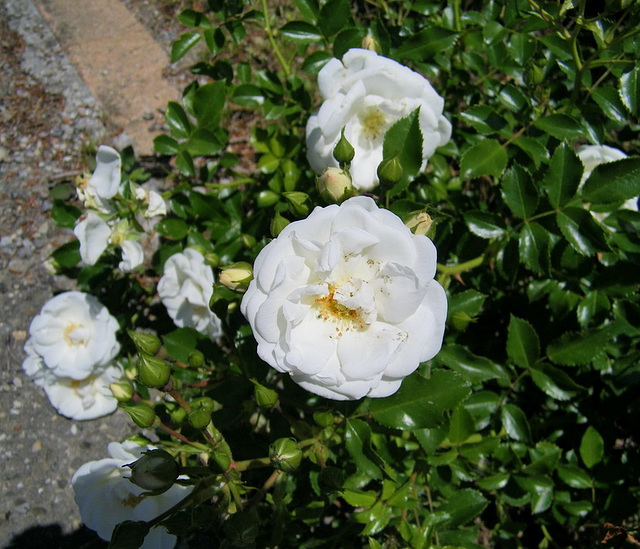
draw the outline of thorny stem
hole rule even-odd
[[[261,0],[263,14],[264,16],[264,29],[273,51],[281,66],[286,78],[290,77],[291,69],[288,63],[285,59],[274,37],[274,33],[270,21],[267,0]]]
[[[202,450],[208,451],[210,449],[206,445],[196,442],[190,440],[180,433],[161,423],[157,426],[170,435],[176,438],[189,445]]]

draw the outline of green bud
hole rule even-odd
[[[314,421],[321,427],[326,427],[330,426],[334,424],[334,415],[330,412],[327,411],[323,412],[314,412],[313,417]]]
[[[366,49],[377,53],[381,53],[380,45],[378,43],[372,36],[368,35],[363,38],[361,45],[362,49]]]
[[[434,225],[432,218],[425,212],[419,212],[414,215],[405,223],[412,233],[419,235],[429,235],[430,232]]]
[[[205,252],[207,253],[203,253],[205,263],[210,266],[213,267],[217,267],[220,263],[220,258],[217,253],[209,252]]]
[[[287,473],[294,471],[299,467],[302,459],[302,451],[296,440],[292,438],[283,438],[278,439],[269,446],[269,457],[274,468]]]
[[[263,190],[258,193],[257,199],[257,203],[258,207],[262,208],[269,207],[274,205],[278,202],[280,198],[278,194],[271,190]]]
[[[135,332],[128,329],[127,333],[134,343],[139,352],[151,355],[155,355],[161,347],[161,342],[155,335],[148,333]]]
[[[109,387],[114,397],[120,402],[128,402],[133,397],[134,391],[132,384],[126,381],[122,381],[118,382],[110,383]]]
[[[168,364],[162,359],[142,353],[138,357],[138,378],[141,383],[148,387],[160,388],[165,386],[169,380],[171,374],[171,370]]]
[[[223,268],[218,277],[219,282],[226,287],[234,291],[241,292],[245,292],[248,287],[250,282],[253,278],[253,273],[252,266],[246,262],[237,262]]]
[[[525,74],[525,80],[527,84],[532,85],[537,85],[541,84],[544,80],[544,72],[541,67],[532,62]]]
[[[316,182],[317,188],[322,198],[328,202],[335,203],[340,203],[350,197],[354,194],[354,189],[351,177],[348,172],[343,171],[340,168],[330,167],[325,169],[323,173],[317,177]]]
[[[202,429],[206,427],[210,423],[211,419],[211,412],[204,408],[199,408],[194,409],[189,413],[188,418],[189,423],[196,429]]]
[[[282,194],[287,201],[291,213],[298,216],[306,216],[310,210],[310,200],[307,194],[299,191],[283,192]]]
[[[153,491],[168,490],[173,484],[179,474],[179,466],[173,457],[167,451],[160,449],[154,449],[143,453],[142,457],[130,464],[125,465],[131,468],[131,482],[146,490]]]
[[[341,165],[347,164],[351,162],[355,155],[355,151],[353,147],[349,142],[344,135],[345,128],[342,128],[341,136],[333,150],[333,156],[337,162]]]
[[[198,368],[204,364],[205,358],[202,352],[198,350],[194,350],[189,353],[188,358],[188,362],[191,367]]]
[[[403,169],[396,155],[390,158],[381,162],[377,169],[377,174],[382,184],[392,184],[398,182],[401,178],[403,174]]]
[[[136,425],[142,428],[148,428],[153,426],[156,416],[154,409],[147,404],[139,402],[140,403],[122,404],[121,402],[120,406],[131,418]]]
[[[290,222],[285,218],[277,211],[270,224],[270,232],[273,237],[277,237],[280,233]]]
[[[251,249],[255,246],[257,242],[256,238],[252,235],[248,234],[243,234],[241,238],[242,240],[243,245],[247,248]]]
[[[227,443],[223,441],[223,442],[219,444],[213,452],[212,457],[215,464],[219,467],[220,471],[225,472],[228,470],[232,460],[232,456],[230,448]]]
[[[272,408],[277,404],[279,399],[277,392],[254,381],[254,397],[257,404],[262,408],[268,409]]]
[[[216,401],[209,397],[199,397],[191,401],[191,409],[202,408],[210,413],[219,409],[220,409],[220,405]]]

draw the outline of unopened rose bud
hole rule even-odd
[[[210,413],[220,408],[220,405],[216,401],[209,397],[199,397],[191,401],[191,409],[201,408],[208,411]]]
[[[197,368],[201,367],[204,363],[205,359],[204,354],[198,350],[194,350],[189,353],[188,358],[188,362],[191,367]]]
[[[335,146],[333,150],[333,156],[337,162],[341,165],[347,164],[351,162],[355,156],[355,152],[354,148],[346,138],[344,134],[344,127],[341,133],[341,137]]]
[[[254,397],[257,404],[262,408],[268,409],[273,408],[277,404],[279,399],[277,392],[254,381]]]
[[[208,266],[217,267],[220,263],[220,259],[218,255],[212,252],[205,252],[207,253],[203,253],[204,259],[205,264],[210,265]]]
[[[174,458],[167,451],[160,449],[154,449],[143,453],[142,457],[134,462],[125,466],[131,468],[131,482],[146,490],[153,491],[166,490],[171,487],[178,476],[179,472],[179,467]]]
[[[250,282],[253,278],[252,266],[248,263],[244,262],[238,262],[223,268],[218,278],[219,282],[226,287],[234,291],[241,292],[246,291]]]
[[[403,169],[396,155],[390,158],[381,162],[377,169],[377,174],[381,182],[391,184],[398,182],[401,178],[403,174]]]
[[[168,364],[163,360],[154,356],[141,353],[138,360],[138,379],[144,386],[158,388],[165,386],[169,379],[171,374],[171,370]]]
[[[155,355],[161,347],[161,342],[155,335],[148,333],[135,332],[128,329],[127,333],[134,343],[139,352],[148,354],[149,355]]]
[[[299,191],[283,192],[282,194],[286,199],[289,206],[290,211],[295,215],[301,216],[305,216],[309,213],[310,209],[309,200],[309,196],[305,193]]]
[[[406,223],[405,223],[412,233],[419,235],[427,235],[429,232],[433,225],[433,221],[431,217],[425,212],[420,212],[412,216]]]
[[[195,408],[189,413],[188,418],[189,423],[196,429],[204,429],[210,423],[211,419],[211,412],[203,408]]]
[[[322,412],[314,412],[313,417],[314,421],[321,427],[327,427],[334,424],[334,417],[332,413],[327,411]]]
[[[142,428],[147,428],[152,427],[155,421],[156,417],[155,411],[147,404],[139,402],[140,403],[124,404],[119,405],[131,418],[136,425]]]
[[[372,36],[368,35],[363,38],[361,45],[362,49],[366,49],[380,54],[380,49],[379,45],[375,39]]]
[[[348,173],[339,168],[331,167],[327,167],[321,175],[317,177],[316,182],[318,190],[323,199],[329,202],[336,203],[340,203],[352,196],[354,190],[351,177]]]
[[[120,402],[128,402],[133,397],[134,391],[132,384],[126,381],[122,381],[120,382],[114,382],[109,385],[110,390],[116,400]]]
[[[270,232],[273,237],[277,237],[280,233],[290,222],[285,218],[278,212],[276,212],[275,215],[270,224]]]
[[[274,468],[288,473],[297,469],[301,463],[302,457],[302,451],[296,440],[292,438],[279,438],[269,446],[269,457]]]

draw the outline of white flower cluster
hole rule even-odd
[[[31,323],[29,330],[30,337],[25,344],[26,358],[23,363],[23,368],[36,384],[44,389],[51,403],[62,415],[75,420],[94,419],[111,413],[117,408],[117,402],[109,390],[109,384],[119,380],[123,374],[123,368],[114,360],[121,349],[115,334],[119,328],[117,321],[95,297],[81,292],[72,291],[57,295],[47,302]]]
[[[122,467],[140,458],[143,452],[153,448],[148,446],[141,446],[130,440],[123,443],[112,442],[108,446],[109,458],[84,463],[72,477],[72,484],[82,520],[87,527],[95,531],[104,540],[110,540],[114,526],[126,520],[147,521],[152,519],[174,506],[191,492],[193,488],[175,484],[164,493],[153,496],[141,496],[144,490],[128,480],[130,470]],[[170,549],[174,547],[177,538],[161,527],[151,528],[145,539],[141,549]]]
[[[121,181],[121,157],[112,147],[100,146],[96,158],[96,169],[91,177],[82,181],[77,190],[79,198],[83,201],[88,211],[76,224],[74,232],[80,243],[80,255],[85,264],[94,265],[111,244],[120,247],[122,260],[118,267],[124,272],[130,272],[141,264],[144,259],[143,248],[139,240],[141,235],[131,228],[129,221],[118,219],[115,206],[113,201],[120,189]],[[166,205],[160,194],[155,191],[145,189],[131,183],[132,193],[140,204],[144,217],[150,218],[167,214]]]
[[[388,396],[397,391],[403,378],[415,371],[421,362],[431,359],[441,348],[447,309],[445,290],[434,279],[436,268],[436,248],[425,235],[415,235],[395,214],[380,208],[369,197],[354,197],[337,206],[317,207],[307,219],[291,223],[259,253],[254,266],[254,277],[241,303],[241,309],[251,326],[258,343],[258,355],[277,370],[289,374],[293,380],[307,390],[327,398],[341,400]]]
[[[354,187],[361,191],[369,191],[379,184],[377,168],[383,158],[382,147],[386,131],[396,122],[419,108],[419,122],[423,137],[423,170],[436,148],[449,142],[452,124],[443,116],[444,100],[424,77],[393,60],[366,49],[350,49],[341,60],[331,59],[318,74],[318,86],[324,100],[318,112],[310,117],[306,127],[307,155],[312,168],[320,174],[328,166],[339,166],[333,156],[333,150],[339,139],[342,131],[356,151],[350,167]]]

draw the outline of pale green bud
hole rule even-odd
[[[354,191],[350,174],[339,168],[331,167],[327,167],[321,175],[317,177],[316,182],[317,188],[322,198],[328,202],[340,203],[353,195]]]
[[[218,278],[219,282],[226,287],[234,291],[243,292],[248,288],[250,282],[253,278],[253,273],[252,266],[246,262],[237,262],[223,268]]]
[[[179,472],[179,467],[174,458],[167,451],[160,449],[145,451],[141,458],[130,464],[126,465],[131,468],[131,482],[146,490],[153,491],[166,490],[171,487],[178,476]]]
[[[288,473],[297,469],[301,463],[302,457],[302,451],[298,443],[294,438],[282,438],[278,439],[269,446],[269,457],[274,468]]]

